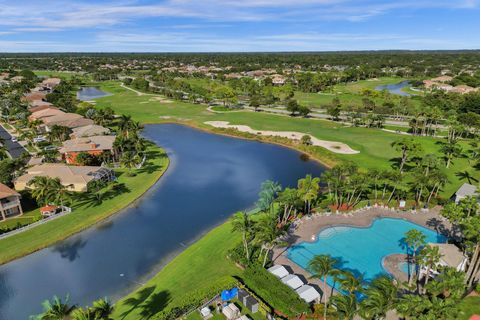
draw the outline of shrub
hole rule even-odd
[[[290,317],[293,317],[309,311],[309,307],[307,303],[300,299],[298,295],[289,287],[281,282],[278,278],[271,274],[266,270],[260,267],[252,267],[247,269],[246,269],[242,277],[244,284],[257,295],[277,311]]]

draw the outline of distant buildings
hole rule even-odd
[[[478,91],[478,88],[474,88],[466,85],[453,86],[447,83],[450,82],[454,79],[450,76],[442,76],[423,81],[424,87],[428,90],[440,90],[448,92],[455,93],[464,94]]]

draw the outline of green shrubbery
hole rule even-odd
[[[225,276],[227,277],[220,278],[214,283],[210,286],[205,288],[190,292],[183,296],[180,300],[175,302],[171,307],[156,314],[152,319],[159,320],[175,319],[183,315],[187,312],[199,307],[210,299],[219,294],[226,289],[230,289],[239,285],[237,280],[229,276]]]
[[[246,269],[242,277],[244,284],[258,296],[277,311],[287,316],[292,317],[309,311],[309,306],[302,300],[299,297],[292,289],[284,284],[277,278],[266,270],[259,267],[252,267],[247,269]]]

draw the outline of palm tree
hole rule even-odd
[[[443,153],[446,160],[446,168],[449,168],[449,166],[454,158],[459,157],[462,151],[462,149],[460,145],[459,146],[457,140],[453,140],[442,144],[441,150]]]
[[[426,237],[421,231],[415,229],[411,229],[405,233],[404,241],[407,246],[407,251],[411,256],[411,259],[409,259],[409,278],[408,283],[411,287],[413,280],[413,272],[411,269],[411,262],[414,262],[416,266],[416,255],[418,250],[421,246],[425,245],[425,241]]]
[[[270,208],[271,209],[274,202],[282,188],[280,184],[276,182],[269,180],[265,180],[261,185],[261,189],[259,193],[259,198],[256,203],[256,207],[260,210],[264,211]]]
[[[256,239],[262,243],[262,251],[265,250],[265,253],[262,266],[265,267],[267,260],[268,255],[277,245],[281,246],[285,246],[286,242],[280,239],[280,238],[286,234],[286,230],[282,227],[277,227],[276,217],[271,216],[267,215],[260,220],[257,224],[256,233]]]
[[[414,139],[402,138],[404,139],[397,140],[391,143],[391,146],[397,151],[401,152],[401,159],[399,167],[399,170],[402,174],[404,166],[411,155],[418,153],[422,150],[421,144],[420,144],[416,141]]]
[[[45,205],[58,199],[58,193],[64,193],[63,191],[65,188],[61,183],[59,178],[53,178],[38,176],[28,182],[28,186],[33,188],[31,192],[32,196],[37,202],[37,203]]]
[[[128,169],[129,173],[131,173],[131,169],[138,165],[140,162],[141,161],[138,155],[131,151],[127,151],[123,153],[120,160],[121,164]]]
[[[395,307],[398,293],[398,289],[389,277],[384,275],[382,275],[375,278],[368,287],[364,290],[365,298],[360,304],[360,313],[363,318],[370,319],[384,319],[387,312]]]
[[[112,314],[114,309],[113,305],[109,302],[107,298],[105,298],[94,301],[91,309],[95,315],[96,319],[101,320],[108,320],[110,319],[110,315]]]
[[[36,319],[41,320],[67,320],[71,314],[75,307],[68,304],[69,297],[67,296],[64,301],[56,296],[54,296],[52,300],[47,300],[42,303],[43,309],[44,307],[44,312],[36,317]]]
[[[357,299],[354,294],[350,294],[344,295],[340,294],[334,296],[331,298],[332,302],[336,307],[339,319],[343,319],[352,320],[357,313],[358,307]]]
[[[86,309],[80,308],[76,308],[76,309],[72,311],[70,316],[68,317],[71,318],[73,320],[100,320],[96,316],[92,311],[91,309],[87,308]]]
[[[350,294],[354,293],[361,290],[362,289],[363,281],[363,276],[361,275],[355,276],[352,272],[346,271],[340,271],[339,270],[338,275],[335,275],[336,281],[340,284],[340,288]]]
[[[131,130],[133,125],[133,121],[130,115],[121,115],[118,122],[118,127],[121,134],[126,136],[127,140],[129,138],[129,134]]]
[[[419,254],[419,257],[422,264],[426,269],[424,286],[426,286],[428,283],[430,275],[430,272],[436,268],[436,266],[439,262],[442,256],[439,250],[439,246],[433,246],[430,245],[423,247]]]
[[[317,177],[313,178],[311,175],[307,175],[306,177],[298,181],[298,191],[300,196],[305,204],[305,212],[309,214],[312,201],[317,199],[320,188],[319,184],[321,179]]]
[[[417,318],[424,313],[425,309],[429,308],[430,301],[426,297],[413,294],[404,294],[399,300],[395,308],[399,314],[405,317],[406,319]]]
[[[249,239],[253,230],[254,224],[251,220],[249,216],[245,211],[241,211],[236,213],[233,217],[232,224],[232,231],[237,232],[242,232],[242,240],[244,248],[244,252],[248,262],[250,258],[248,243],[249,245]]]
[[[308,265],[308,269],[312,275],[311,278],[316,278],[320,280],[323,279],[323,288],[324,310],[324,319],[326,319],[327,309],[327,277],[331,275],[334,271],[337,260],[333,258],[329,255],[315,255]]]

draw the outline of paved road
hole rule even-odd
[[[0,136],[5,142],[5,146],[8,152],[11,156],[11,157],[15,159],[19,157],[23,152],[27,152],[26,149],[17,142],[14,142],[10,139],[12,138],[10,134],[0,125]]]

